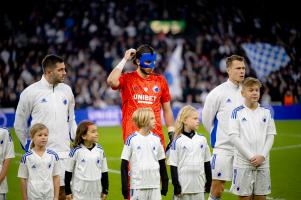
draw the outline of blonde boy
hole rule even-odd
[[[233,171],[233,177],[231,189],[231,192],[237,195],[242,200],[248,200],[253,198],[253,194],[256,200],[265,200],[267,195],[271,193],[270,171],[269,166],[269,151],[271,150],[276,133],[275,124],[269,109],[260,106],[258,102],[260,97],[260,90],[261,84],[259,80],[249,77],[244,80],[242,87],[242,95],[245,99],[244,104],[234,109],[231,116],[229,133],[231,140],[235,147]]]
[[[122,161],[121,166],[122,188],[122,192],[124,199],[128,199],[128,165],[130,162],[130,199],[159,200],[161,199],[161,194],[166,195],[168,187],[168,179],[165,161],[165,153],[159,136],[150,131],[155,127],[156,122],[154,113],[151,108],[138,108],[132,115],[133,120],[139,130],[130,135],[127,139],[123,149],[121,157]],[[160,175],[162,182],[162,189],[160,192]]]

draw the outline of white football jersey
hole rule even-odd
[[[159,160],[165,159],[165,155],[163,147],[161,143],[160,137],[152,133],[148,134],[149,135],[144,136],[137,132],[133,133],[135,134],[130,135],[127,139],[122,152],[121,159],[129,161],[130,165],[130,185],[131,189],[161,188],[160,187]]]
[[[256,156],[256,154],[263,155],[263,151],[266,141],[267,135],[276,135],[276,130],[274,121],[272,117],[269,109],[259,106],[254,110],[249,109],[246,105],[243,104],[233,110],[231,117],[229,134],[231,135],[233,134],[238,135],[244,146],[246,148],[252,153]],[[235,149],[234,167],[247,168],[252,166],[249,160],[246,158],[239,152]],[[259,168],[264,168],[269,167],[269,157],[268,155],[263,163]]]
[[[32,149],[25,153],[22,157],[18,173],[18,177],[27,179],[27,194],[29,199],[53,198],[54,194],[53,176],[59,175],[60,170],[59,161],[58,163],[59,158],[57,154],[53,151],[48,148],[41,157]]]
[[[234,146],[230,143],[229,138],[228,132],[229,128],[229,123],[232,110],[236,107],[242,104],[245,101],[241,95],[241,86],[238,86],[229,80],[226,81],[215,88],[210,92],[206,98],[203,110],[202,111],[202,122],[205,128],[210,134],[210,140],[212,148],[216,148],[225,149],[231,151],[233,156]]]
[[[8,130],[3,128],[0,128],[0,171],[2,170],[2,166],[5,159],[15,158],[14,150],[14,146],[11,135],[10,134]],[[0,186],[0,194],[7,193],[8,191],[8,189],[6,177],[5,178],[1,183]]]
[[[73,173],[73,177],[80,179],[80,180],[91,181],[101,180],[101,176],[103,172],[108,172],[108,169],[106,157],[103,149],[100,144],[96,144],[93,149],[90,150],[82,144],[80,144],[80,145],[71,150],[69,155],[70,157],[68,167],[67,165],[66,170]]]
[[[204,192],[205,182],[206,184],[206,178],[204,168],[204,163],[210,161],[211,156],[209,147],[206,139],[203,135],[195,134],[191,139],[183,134],[181,134],[173,141],[168,162],[169,165],[174,166],[178,168],[178,172],[179,182],[181,186],[182,193],[197,193]]]
[[[24,149],[29,139],[29,131],[28,120],[30,116],[32,117],[31,124],[42,123],[49,129],[49,136],[47,144],[47,148],[53,149],[58,154],[60,158],[68,158],[68,154],[70,150],[70,138],[74,139],[77,126],[75,121],[74,108],[75,103],[73,94],[71,88],[66,84],[60,83],[55,87],[47,82],[43,75],[41,80],[29,86],[21,93],[19,102],[17,107],[14,125],[17,136]]]

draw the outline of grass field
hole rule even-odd
[[[272,188],[272,193],[267,199],[290,200],[297,200],[301,199],[301,173],[299,170],[301,167],[301,121],[277,121],[276,123],[278,135],[276,136],[274,145],[270,155]],[[107,128],[99,128],[100,138],[100,143],[104,149],[108,159],[108,165],[110,169],[109,178],[109,193],[108,200],[118,200],[123,199],[121,192],[120,163],[120,157],[123,146],[121,132],[121,127],[109,127]],[[7,198],[9,200],[16,200],[21,199],[21,196],[18,177],[16,177],[21,154],[25,153],[21,149],[13,130],[11,130],[15,144],[16,158],[12,160],[8,175],[9,191]],[[223,197],[224,200],[238,199],[235,196],[229,193],[230,183],[226,185],[226,191]],[[172,199],[173,186],[170,182],[168,193],[166,197],[163,197],[163,200]],[[200,127],[199,133],[205,133],[203,127]],[[203,134],[207,137],[209,134]]]

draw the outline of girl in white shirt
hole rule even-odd
[[[71,150],[69,155],[70,159],[68,164],[66,168],[65,177],[65,186],[66,200],[100,200],[104,200],[107,198],[108,190],[108,172],[107,161],[105,156],[104,151],[101,145],[97,144],[98,140],[98,136],[97,127],[93,122],[89,121],[82,121],[78,126],[76,131],[76,135],[72,150]],[[72,187],[69,186],[72,179]]]
[[[23,200],[35,200],[39,199],[54,200],[58,200],[60,184],[59,171],[60,170],[58,161],[59,159],[58,155],[53,151],[45,147],[48,141],[48,128],[44,124],[38,123],[32,126],[30,130],[30,137],[32,141],[31,143],[30,150],[26,153],[23,156],[19,167],[18,176],[21,180],[21,191]]]
[[[189,105],[181,109],[177,117],[175,125],[175,139],[173,140],[168,163],[171,167],[171,175],[174,188],[174,200],[183,200],[187,199],[194,200],[204,200],[204,192],[210,192],[211,182],[210,152],[209,146],[205,137],[196,133],[199,126],[199,114],[195,108]]]

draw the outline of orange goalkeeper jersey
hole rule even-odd
[[[161,75],[156,74],[152,74],[147,78],[142,78],[135,70],[134,72],[126,73],[122,74],[119,80],[120,84],[118,88],[112,88],[115,89],[120,89],[121,96],[122,102],[122,125],[123,137],[124,143],[128,136],[138,129],[132,120],[132,115],[134,111],[138,108],[145,107],[151,107],[154,112],[156,120],[156,127],[151,131],[160,136],[163,145],[165,146],[161,120],[161,107],[163,103],[171,101],[170,95],[167,82],[165,78]]]

